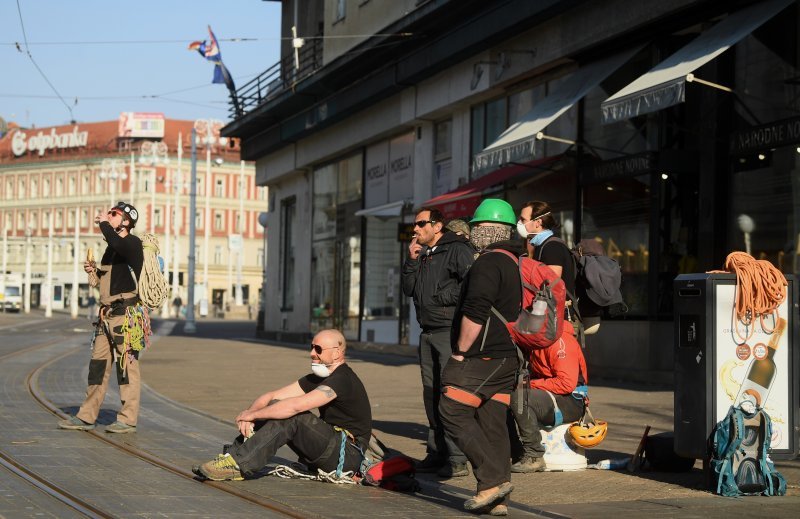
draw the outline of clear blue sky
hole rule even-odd
[[[224,84],[211,84],[213,65],[186,47],[191,41],[208,39],[207,25],[211,25],[220,44],[223,60],[239,87],[278,61],[280,45],[280,2],[256,0],[141,0],[130,2],[114,0],[1,0],[0,10],[0,117],[24,126],[44,127],[69,123],[70,113],[25,53],[17,51],[16,42],[25,50],[19,5],[30,51],[36,63],[70,107],[77,122],[115,121],[123,111],[163,112],[166,117],[179,119],[214,118],[228,121],[228,94]],[[228,38],[253,38],[257,41],[232,42]]]

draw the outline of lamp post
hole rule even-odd
[[[195,264],[196,260],[195,255],[195,234],[196,190],[197,186],[196,177],[196,130],[193,127],[191,137],[191,174],[190,197],[189,238],[188,273],[188,295],[186,321],[183,332],[192,334],[196,332],[196,325],[194,315],[194,304]]]
[[[122,165],[122,162],[117,159],[107,159],[102,160],[100,178],[103,179],[108,179],[109,183],[110,199],[109,207],[113,207],[115,203],[115,198],[116,184],[118,179],[124,180],[128,177],[124,172],[119,169]]]
[[[4,220],[3,237],[2,269],[0,273],[0,296],[5,297],[6,276],[8,257],[8,245],[7,240],[8,228],[9,222]],[[5,312],[5,302],[3,302],[2,307],[2,311]]]
[[[140,152],[139,163],[148,167],[153,166],[150,176],[151,180],[149,188],[150,194],[150,211],[147,212],[149,221],[149,229],[151,233],[155,233],[155,226],[154,217],[155,213],[156,173],[156,167],[159,165],[165,165],[169,164],[168,149],[167,145],[161,141],[143,141]]]
[[[31,249],[32,245],[31,241],[32,231],[28,225],[25,230],[25,261],[24,284],[24,292],[23,305],[24,313],[30,313],[31,285]]]
[[[227,143],[227,139],[219,135],[223,124],[221,121],[213,119],[200,119],[195,121],[194,128],[197,136],[195,140],[200,139],[198,143],[204,145],[206,152],[205,202],[204,217],[203,221],[204,229],[203,274],[204,291],[203,298],[205,305],[201,300],[201,308],[207,308],[207,304],[209,289],[208,273],[210,240],[210,193],[212,184],[211,179],[211,155],[212,149],[218,145],[223,145]],[[195,218],[193,213],[190,218]]]
[[[46,295],[47,299],[45,309],[45,317],[52,317],[53,286],[52,281],[53,245],[53,222],[54,216],[53,211],[49,211],[48,233],[47,254]]]
[[[263,265],[262,278],[261,301],[260,300],[261,307],[259,313],[257,329],[263,331],[265,327],[267,292],[267,229],[269,217],[267,212],[261,212],[258,217],[258,221],[263,229],[263,255],[262,259]]]
[[[244,244],[244,200],[246,189],[244,182],[244,173],[245,163],[242,159],[240,162],[239,187],[239,211],[238,226],[237,233],[241,236],[240,246],[237,252],[237,274],[235,290],[235,304],[240,307],[243,303],[242,278],[242,259]]]
[[[74,241],[73,246],[74,253],[73,264],[73,284],[70,301],[71,311],[71,318],[75,320],[78,316],[79,310],[79,299],[78,294],[80,281],[79,280],[79,263],[82,264],[80,256],[79,235],[80,237],[79,207],[76,205],[75,212]]]
[[[183,149],[182,138],[182,134],[179,132],[177,156],[178,154],[178,163],[175,184],[174,199],[175,217],[173,220],[174,245],[173,266],[172,270],[173,274],[173,283],[172,298],[179,296],[179,237],[180,229],[179,218],[181,214],[179,205],[180,197],[179,199],[180,192],[183,187],[182,162]],[[180,307],[175,311],[180,312]],[[177,319],[181,315],[176,315]]]

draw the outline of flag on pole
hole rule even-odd
[[[189,44],[188,50],[195,50],[206,59],[214,64],[214,73],[212,83],[224,83],[235,98],[235,85],[230,73],[222,61],[222,58],[218,42],[210,26],[208,26],[210,40],[196,41]]]

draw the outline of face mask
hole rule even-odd
[[[545,230],[541,232],[533,235],[533,237],[530,241],[531,244],[535,246],[539,246],[543,244],[546,239],[553,235],[553,230]]]
[[[312,373],[317,376],[323,378],[328,377],[331,373],[329,368],[326,364],[312,362],[311,367]]]
[[[516,225],[517,231],[521,238],[526,238],[530,235],[525,225],[520,221],[518,221]]]

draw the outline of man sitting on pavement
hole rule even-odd
[[[511,467],[511,472],[524,473],[543,471],[546,467],[540,429],[544,426],[555,426],[579,420],[583,413],[586,399],[588,395],[587,385],[588,381],[586,364],[581,348],[573,334],[573,328],[565,324],[562,337],[547,348],[534,349],[529,352],[530,372],[530,382],[522,392],[513,391],[511,406],[519,431],[519,438],[522,444],[522,456]],[[520,396],[524,402],[519,402]]]
[[[337,330],[329,329],[317,333],[312,342],[310,355],[312,373],[282,388],[263,394],[235,418],[240,433],[226,453],[193,469],[197,475],[216,481],[244,479],[257,476],[264,469],[280,447],[287,444],[308,467],[330,472],[339,466],[343,429],[347,437],[344,455],[343,471],[358,471],[362,460],[362,450],[366,450],[371,434],[371,408],[366,391],[361,381],[345,362],[346,342],[344,336]],[[319,417],[311,413],[314,408],[319,410]]]

